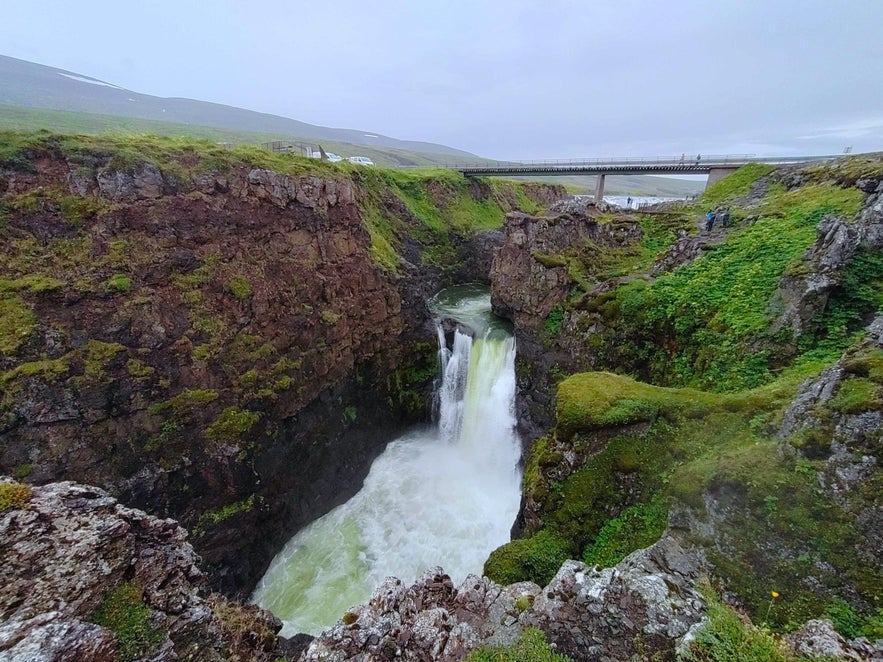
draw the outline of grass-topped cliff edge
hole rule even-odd
[[[555,427],[532,446],[524,470],[525,536],[495,551],[484,566],[489,578],[507,582],[529,579],[544,585],[566,557],[609,568],[635,549],[651,545],[667,528],[706,558],[715,590],[726,592],[758,623],[782,632],[794,629],[811,617],[829,617],[844,635],[880,638],[883,621],[883,567],[880,562],[881,426],[883,411],[883,352],[878,335],[863,330],[883,309],[883,260],[880,256],[880,184],[883,179],[883,157],[863,155],[825,164],[779,170],[751,165],[711,186],[699,201],[637,220],[644,230],[640,243],[613,249],[570,247],[560,255],[538,256],[551,269],[566,264],[571,286],[539,332],[524,331],[556,354]],[[699,233],[705,210],[729,208],[730,224],[707,235]],[[595,370],[569,375],[567,353],[574,365]]]

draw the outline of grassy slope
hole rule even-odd
[[[484,567],[489,576],[510,581],[529,578],[543,584],[563,556],[582,557],[591,564],[613,565],[631,551],[653,542],[664,530],[669,506],[678,502],[702,511],[707,493],[727,495],[733,511],[727,519],[730,549],[721,554],[711,541],[702,541],[727,588],[736,592],[754,617],[783,629],[841,606],[870,633],[883,612],[883,577],[858,552],[856,515],[876,503],[881,485],[879,472],[852,495],[850,506],[835,501],[831,493],[818,490],[818,476],[825,468],[824,456],[779,453],[778,424],[800,383],[834,361],[861,336],[856,334],[867,314],[883,308],[883,258],[860,251],[849,264],[826,309],[799,341],[767,331],[774,316],[767,305],[783,273],[800,272],[800,256],[815,240],[815,226],[827,214],[839,214],[849,222],[860,206],[863,194],[850,186],[864,174],[880,173],[880,159],[816,169],[804,186],[790,191],[773,184],[759,204],[743,210],[736,203],[769,168],[751,166],[711,187],[696,205],[683,209],[682,218],[691,222],[710,206],[732,204],[735,225],[727,241],[689,265],[650,282],[631,281],[581,305],[586,329],[600,318],[602,332],[585,335],[598,354],[600,366],[613,367],[671,387],[663,388],[607,372],[578,374],[562,381],[557,392],[557,427],[533,446],[525,471],[524,490],[539,506],[543,529],[494,552]],[[828,405],[815,412],[823,420],[883,407],[883,351],[853,349],[846,379]],[[803,434],[788,440],[793,446],[817,451],[823,437]],[[588,459],[574,471],[560,474],[566,450]],[[828,564],[836,570],[823,574],[824,588],[812,589],[811,577],[818,575],[817,564]],[[783,596],[768,614],[771,589]],[[879,456],[880,440],[869,439],[870,453]],[[603,449],[592,455],[601,430]]]

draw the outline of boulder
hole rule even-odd
[[[174,520],[157,518],[122,505],[101,489],[69,482],[30,487],[30,493],[0,513],[0,547],[3,551],[3,562],[0,566],[0,661],[117,660],[121,638],[126,634],[97,624],[99,611],[116,598],[117,608],[141,615],[143,641],[136,642],[144,656],[157,662],[185,658],[195,660],[225,660],[237,655],[252,660],[273,660],[279,655],[275,634],[282,625],[274,616],[252,605],[238,605],[219,596],[203,596],[200,587],[203,579],[194,550],[185,540],[187,533]],[[8,490],[14,483],[8,478],[0,476],[0,485]]]

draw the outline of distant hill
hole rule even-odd
[[[165,98],[137,93],[81,74],[0,55],[0,104],[110,115],[123,117],[300,137],[304,139],[326,140],[462,157],[475,157],[470,153],[435,143],[401,140],[361,130],[331,128],[313,125],[288,118],[225,105],[183,98]]]
[[[45,129],[66,133],[97,134],[109,132],[199,137],[219,142],[242,143],[261,143],[273,141],[320,142],[324,149],[345,156],[367,156],[380,166],[443,166],[450,162],[463,163],[487,161],[468,152],[429,142],[399,140],[365,131],[317,126],[292,119],[219,104],[188,99],[164,98],[141,94],[85,75],[0,55],[0,129],[30,130]],[[652,176],[608,176],[606,189],[609,194],[639,194],[678,197],[700,192],[705,183]],[[594,192],[594,177],[532,177],[524,179],[564,184],[575,192]]]

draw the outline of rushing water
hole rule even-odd
[[[390,443],[375,461],[362,488],[352,499],[298,532],[276,556],[252,597],[284,622],[284,637],[300,632],[315,634],[334,623],[351,607],[366,600],[375,586],[390,575],[412,582],[425,568],[441,564],[456,583],[472,572],[479,573],[489,552],[509,540],[509,530],[518,510],[520,496],[519,447],[513,414],[515,341],[508,326],[491,314],[489,294],[477,286],[461,286],[443,291],[429,303],[436,316],[454,319],[473,330],[473,336],[456,330],[452,348],[447,348],[443,331],[438,327],[440,372],[437,425],[414,431]]]

